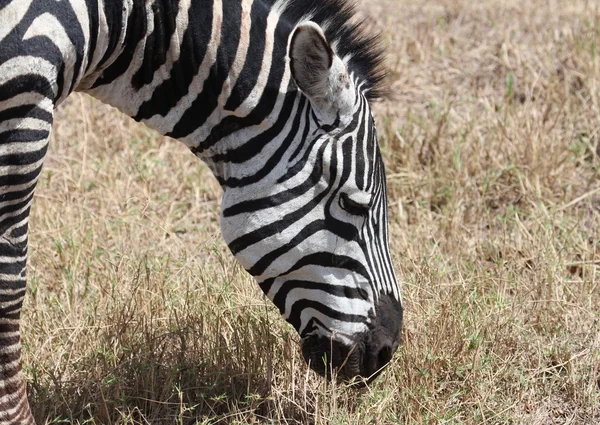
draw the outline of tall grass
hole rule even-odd
[[[389,178],[391,247],[404,294],[405,316],[404,342],[391,365],[371,387],[361,391],[323,382],[308,371],[298,353],[298,338],[227,251],[218,230],[219,188],[207,169],[181,145],[157,135],[86,96],[74,95],[58,112],[49,158],[37,191],[31,223],[29,285],[24,316],[25,370],[35,416],[40,423],[150,424],[591,424],[600,422],[600,2],[580,0],[480,1],[459,0],[364,0],[362,9],[384,33],[393,96],[375,107]]]

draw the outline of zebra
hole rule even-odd
[[[36,182],[42,169],[56,107],[73,91],[86,92],[164,135],[180,140],[207,165],[223,188],[220,219],[222,235],[234,257],[252,276],[300,337],[302,355],[312,369],[327,378],[372,380],[391,359],[401,340],[402,300],[389,249],[385,171],[370,104],[382,96],[384,83],[383,52],[378,36],[371,36],[356,15],[355,6],[342,0],[0,0],[0,424],[34,424],[26,396],[26,383],[21,371],[20,314],[25,296],[28,223]]]

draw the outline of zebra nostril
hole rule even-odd
[[[364,357],[364,362],[361,368],[361,376],[365,378],[370,382],[376,378],[383,370],[393,357],[394,349],[392,345],[386,342],[376,340],[371,342],[367,349],[368,351]]]
[[[393,354],[393,350],[392,346],[388,345],[384,345],[380,350],[377,357],[378,369],[379,369],[387,364],[391,361]]]

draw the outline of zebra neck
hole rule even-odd
[[[264,0],[193,0],[143,2],[135,0],[124,0],[122,9],[126,15],[117,18],[125,27],[120,38],[121,44],[106,64],[90,73],[79,88],[166,135],[181,140],[197,155],[208,163],[222,183],[237,175],[232,164],[240,164],[263,154],[276,152],[281,143],[291,144],[295,138],[281,137],[289,118],[305,103],[291,82],[287,53],[288,38],[293,26],[280,19],[285,2]],[[110,32],[107,23],[104,37],[114,37]]]

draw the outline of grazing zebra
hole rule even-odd
[[[25,292],[28,218],[36,183],[42,168],[56,106],[75,90],[86,92],[165,135],[181,140],[209,166],[223,188],[221,229],[230,250],[301,336],[303,356],[313,369],[327,377],[334,368],[344,378],[373,378],[391,358],[399,343],[402,318],[401,297],[389,254],[385,173],[369,102],[381,95],[381,48],[357,21],[353,8],[341,0],[0,0],[0,424],[33,424],[22,376],[19,318]]]

